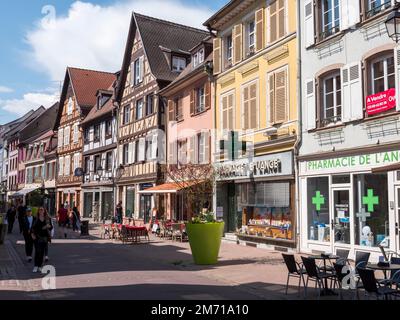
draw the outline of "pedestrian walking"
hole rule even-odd
[[[63,229],[64,237],[67,238],[66,227],[68,223],[68,210],[63,206],[62,205],[58,211],[57,218],[59,227],[60,227]]]
[[[50,240],[50,233],[53,227],[49,218],[44,208],[40,208],[38,212],[38,216],[33,225],[32,230],[32,238],[34,241],[35,248],[35,252],[34,267],[33,272],[41,272],[44,260],[44,257],[46,249]]]
[[[47,262],[49,261],[49,244],[51,243],[53,236],[54,227],[52,221],[52,220],[46,209],[44,207],[40,207],[42,208],[39,208],[39,213],[42,212],[45,214],[45,218],[48,225],[49,224],[51,227],[48,232],[48,241],[46,244],[44,251],[44,261]]]
[[[80,227],[80,213],[77,207],[74,207],[72,211],[72,221],[73,231],[79,231]]]
[[[25,243],[25,248],[26,258],[28,262],[32,262],[32,256],[34,244],[32,236],[32,228],[36,220],[36,218],[32,216],[32,210],[29,206],[27,209],[26,207],[26,215],[23,219],[21,223],[22,225],[22,232],[24,237]]]
[[[122,222],[123,216],[123,212],[122,201],[119,201],[119,202],[116,207],[115,214],[116,222],[119,224],[123,223]]]
[[[8,223],[8,234],[11,234],[13,230],[13,228],[17,214],[16,208],[13,204],[8,210],[6,216]]]
[[[26,211],[27,207],[24,205],[22,200],[17,200],[18,205],[17,206],[17,218],[19,223],[20,233],[23,233],[23,228],[25,221]]]

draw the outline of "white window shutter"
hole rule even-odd
[[[146,142],[145,138],[141,138],[139,141],[139,150],[138,161],[145,161],[145,148]]]
[[[361,62],[356,62],[346,66],[341,69],[342,89],[342,121],[345,122],[362,119],[364,114],[363,108],[362,79],[362,75]]]
[[[313,0],[309,0],[311,1],[306,1],[304,7],[305,12],[304,13],[304,20],[305,28],[304,26],[305,38],[305,43],[306,47],[308,47],[314,44],[315,40],[314,13],[314,7]]]
[[[63,141],[64,137],[63,136],[64,130],[62,129],[61,128],[58,132],[58,147],[62,147],[63,145]]]
[[[151,158],[154,160],[158,159],[157,158],[158,144],[158,135],[156,134],[155,133],[152,137],[152,154]]]
[[[306,89],[305,87],[306,92],[305,96],[306,98],[306,102],[307,130],[312,130],[316,128],[316,104],[315,85],[315,81],[314,79],[310,79],[306,81]]]
[[[395,67],[396,89],[396,110],[399,111],[400,111],[400,46],[396,46],[394,50]]]
[[[131,86],[134,86],[135,84],[135,63],[133,62],[131,62],[131,77],[130,82],[131,80]]]
[[[61,176],[65,175],[64,174],[64,159],[65,158],[61,157],[59,159],[59,171],[58,175]]]
[[[129,142],[128,153],[128,164],[132,164],[133,162],[133,148],[134,146],[132,141],[130,144]]]
[[[118,160],[120,165],[124,164],[123,163],[123,145],[120,145],[119,148],[119,160]]]
[[[142,56],[139,58],[140,78],[140,82],[142,82],[144,77],[144,56]]]
[[[342,0],[340,3],[340,28],[341,30],[345,30],[356,25],[356,24],[360,22],[360,3],[359,1],[349,0]]]

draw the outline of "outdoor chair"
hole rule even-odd
[[[288,270],[288,274],[287,278],[286,289],[285,293],[287,296],[288,292],[288,289],[289,285],[290,277],[298,278],[299,279],[298,288],[298,292],[300,296],[301,284],[302,281],[305,289],[305,281],[304,276],[306,273],[306,271],[302,265],[297,262],[296,261],[294,255],[282,254],[285,263]]]
[[[324,280],[331,280],[331,285],[334,280],[334,276],[332,274],[320,271],[317,266],[315,260],[315,259],[305,257],[301,257],[304,266],[306,271],[307,279],[305,287],[305,296],[307,297],[308,282],[310,281],[314,281],[315,283],[315,288],[318,289],[318,299],[319,299],[321,295],[321,291],[325,288],[324,285]]]
[[[344,249],[337,249],[336,251],[336,255],[340,258],[336,261],[337,264],[341,264],[343,265],[348,264],[348,265],[350,264],[348,260],[348,255],[349,257],[350,250]]]
[[[177,241],[179,239],[182,243],[183,241],[183,237],[182,226],[179,224],[173,224],[172,227],[172,240]]]
[[[390,275],[389,279],[384,279],[379,281],[380,284],[383,285],[390,287],[396,286],[394,287],[399,290],[400,286],[400,270],[393,270],[390,273]],[[390,263],[393,264],[400,264],[400,258],[394,257],[392,256],[390,260]]]
[[[122,225],[121,229],[120,238],[121,239],[123,244],[127,243],[129,240],[130,236],[128,231],[125,225]]]
[[[384,250],[386,249],[382,246],[380,245],[378,246],[386,262],[387,261],[391,261],[392,258],[400,258],[400,256],[397,252],[389,250]]]
[[[361,268],[366,268],[367,265],[370,257],[370,253],[368,252],[356,251],[355,262],[355,280],[356,290],[355,294],[359,300],[359,289],[364,289],[363,284],[360,277],[358,273],[358,269]]]
[[[388,300],[389,296],[394,295],[398,293],[398,291],[389,287],[381,285],[381,284],[376,280],[374,270],[364,268],[360,267],[362,268],[356,268],[363,284],[364,289],[367,295],[369,296],[373,295],[378,299],[383,296],[385,300]]]
[[[335,278],[334,287],[338,286],[339,291],[339,295],[340,299],[343,299],[343,286],[345,279],[345,277],[349,275],[351,272],[348,265],[340,263],[334,263],[333,265],[335,273],[334,272]],[[348,273],[347,271],[346,273],[344,269],[347,267],[348,269]],[[352,283],[349,283],[349,287],[351,284]],[[347,285],[346,288],[347,290]]]

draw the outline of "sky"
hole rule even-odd
[[[132,11],[196,27],[202,27],[202,23],[225,4],[229,0],[91,0],[83,1],[61,0],[1,0],[0,19],[0,125],[13,120],[30,110],[40,106],[49,107],[59,99],[61,85],[64,79],[66,67],[69,66],[114,72],[120,70]]]

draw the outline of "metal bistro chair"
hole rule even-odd
[[[397,290],[400,288],[400,270],[393,270],[390,272],[390,276],[389,279],[384,279],[379,281],[380,284],[383,285],[390,287],[391,287],[395,286]],[[400,258],[391,256],[390,263],[393,264],[399,264],[400,266]]]
[[[356,289],[355,293],[358,299],[359,299],[359,289],[364,289],[363,284],[360,277],[358,273],[359,268],[366,268],[367,265],[370,257],[370,253],[368,252],[356,251],[355,262],[355,279]]]
[[[350,267],[345,264],[339,263],[334,263],[333,266],[334,266],[335,274],[335,278],[334,287],[338,286],[339,292],[339,296],[342,301],[343,298],[343,286],[345,279],[345,277],[351,274],[351,270],[349,268]],[[348,270],[349,271],[345,273],[344,270],[347,266]]]
[[[321,294],[321,292],[324,288],[324,281],[325,279],[329,279],[334,282],[334,277],[332,274],[324,272],[319,271],[315,261],[315,259],[305,257],[301,257],[302,260],[306,271],[307,277],[307,279],[305,287],[305,292],[306,292],[305,296],[307,297],[307,293],[308,283],[311,279],[311,281],[315,281],[315,286],[316,290],[318,286],[318,299],[320,298]]]
[[[344,249],[337,249],[336,251],[336,255],[340,258],[335,262],[338,264],[346,265],[347,263],[348,265],[350,264],[348,260],[348,255],[349,257],[350,250]]]
[[[369,297],[371,294],[376,296],[377,300],[378,299],[383,296],[384,297],[386,301],[390,295],[397,294],[398,292],[397,290],[390,288],[389,287],[380,285],[378,281],[376,280],[374,270],[363,268],[357,268],[359,276],[360,276],[364,288]]]
[[[182,243],[183,241],[183,235],[182,228],[181,224],[179,224],[175,223],[177,224],[172,224],[172,240],[177,241],[178,238]]]
[[[300,263],[296,262],[294,255],[284,254],[282,254],[285,263],[288,270],[288,274],[286,288],[285,294],[287,295],[288,293],[288,289],[289,285],[290,277],[298,278],[299,279],[298,288],[298,292],[300,296],[301,285],[302,281],[305,289],[306,286],[304,276],[307,273],[303,266]]]

